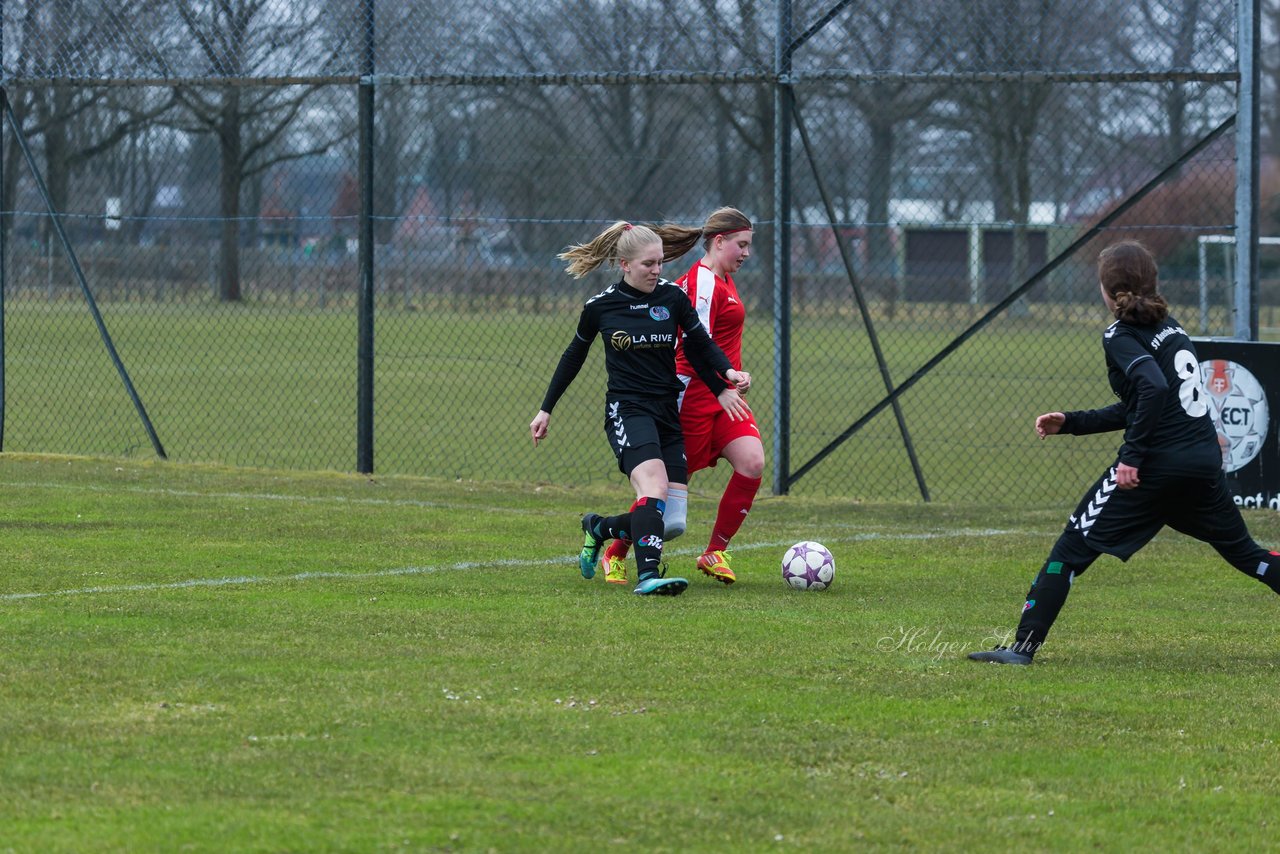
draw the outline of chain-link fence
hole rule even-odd
[[[720,204],[737,205],[755,220],[754,255],[735,279],[749,310],[743,364],[757,380],[750,398],[767,441],[772,489],[903,500],[1064,501],[1105,461],[1116,437],[1074,439],[1046,451],[1030,430],[1036,413],[1108,402],[1099,338],[1106,321],[1092,268],[1098,247],[1120,236],[1139,236],[1156,252],[1175,315],[1194,334],[1233,333],[1237,4],[1228,0],[906,0],[770,2],[703,0],[394,3],[371,0],[1,0],[7,121],[2,166],[4,450],[151,456],[244,465],[409,473],[491,480],[578,482],[618,478],[602,437],[603,373],[599,349],[556,410],[548,442],[534,451],[526,430],[584,301],[613,278],[569,279],[553,256],[614,220],[699,222]],[[1275,334],[1280,252],[1262,252],[1260,326]],[[1276,172],[1263,157],[1261,233],[1276,234]],[[1280,73],[1268,40],[1263,91]],[[1267,0],[1264,35],[1280,14],[1280,0]],[[693,264],[696,252],[666,268],[672,279]],[[1265,111],[1260,138],[1267,145],[1277,116]],[[698,476],[710,490],[722,472]]]

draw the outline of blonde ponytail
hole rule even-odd
[[[560,259],[569,262],[565,269],[567,273],[575,278],[580,278],[603,265],[617,265],[620,260],[630,260],[637,257],[642,248],[662,240],[652,228],[618,220],[587,243],[572,245],[556,256]]]

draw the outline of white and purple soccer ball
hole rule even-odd
[[[813,541],[802,541],[792,545],[784,554],[781,561],[782,579],[793,589],[818,591],[829,588],[834,580],[835,565],[834,558],[829,550],[820,543]]]

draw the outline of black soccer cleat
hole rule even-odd
[[[1032,656],[1017,652],[1008,647],[1000,646],[993,650],[972,652],[968,654],[968,658],[976,661],[999,664],[1026,665],[1031,665],[1033,661]]]

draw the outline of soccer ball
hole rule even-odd
[[[792,588],[802,590],[824,590],[832,584],[835,570],[834,558],[829,550],[820,543],[812,541],[801,541],[788,548],[781,560],[782,579]]]

